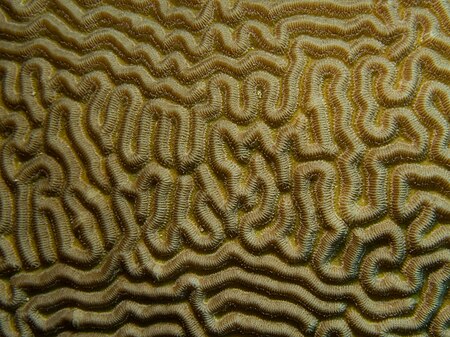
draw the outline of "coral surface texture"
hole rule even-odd
[[[0,337],[95,336],[139,337],[144,336],[316,336],[450,337],[450,5],[448,0],[390,0],[386,1],[322,0],[275,1],[219,0],[0,0]]]

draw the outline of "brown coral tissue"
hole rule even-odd
[[[94,336],[145,337],[193,336],[438,337],[450,335],[450,0],[309,0],[287,1],[263,0],[0,0],[0,337]]]

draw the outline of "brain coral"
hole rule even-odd
[[[323,0],[273,1],[101,0],[0,0],[0,336],[8,336],[337,336],[450,336],[450,6],[448,0],[343,1]]]

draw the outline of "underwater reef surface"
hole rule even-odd
[[[307,1],[32,0],[28,1],[0,0],[0,336],[326,336],[450,336],[450,6],[448,1]]]

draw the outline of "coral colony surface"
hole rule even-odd
[[[333,1],[121,0],[0,0],[0,336],[124,336],[325,336],[450,336],[450,5],[448,0]]]

